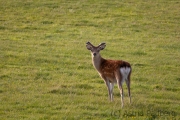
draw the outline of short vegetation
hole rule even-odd
[[[146,0],[112,0],[34,0],[0,0],[0,120],[58,120],[65,119],[70,120],[91,119],[104,120],[120,119],[135,120],[159,120],[180,119],[180,37],[180,2],[177,0]],[[92,65],[90,52],[85,47],[87,41],[91,41],[93,44],[97,45],[102,42],[106,42],[107,46],[101,53],[104,58],[117,59],[121,59],[130,62],[133,70],[131,77],[132,104],[129,104],[126,84],[123,85],[125,95],[124,100],[124,107],[122,110],[119,91],[116,84],[114,91],[114,102],[109,102],[107,89],[104,83]]]

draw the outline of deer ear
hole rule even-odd
[[[102,50],[106,47],[106,43],[101,43],[99,46],[100,50]]]
[[[92,50],[92,46],[88,44],[86,44],[86,48],[89,50]]]

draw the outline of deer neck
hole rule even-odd
[[[99,56],[92,57],[92,61],[93,65],[98,72],[100,72],[101,64],[104,59],[99,55]]]

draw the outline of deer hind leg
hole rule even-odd
[[[128,90],[129,101],[131,104],[131,100],[130,87],[130,78],[128,76],[128,80],[127,78],[126,83]]]
[[[120,68],[121,76],[122,74],[123,82],[125,79],[128,90],[129,100],[130,104],[131,102],[130,86],[130,80],[131,68],[129,67],[123,67],[125,68]]]
[[[123,96],[123,89],[122,85],[123,83],[123,79],[119,71],[115,73],[116,78],[119,90],[120,90],[121,101],[122,107],[122,109],[124,105]]]
[[[124,105],[123,96],[123,92],[122,83],[120,80],[118,83],[118,87],[120,91],[121,100],[122,108]]]

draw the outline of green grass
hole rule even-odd
[[[180,87],[180,16],[179,12],[180,4],[179,0],[161,0],[155,1],[151,0],[147,1],[139,0],[116,0],[112,1],[104,0],[81,0],[77,1],[69,0],[43,0],[39,1],[35,0],[29,0],[25,1],[21,0],[0,0],[0,96],[0,119],[4,120],[31,119],[37,120],[51,119],[55,120],[64,119],[122,119],[152,120],[157,119],[180,119],[180,94],[179,96]],[[125,107],[121,109],[120,95],[117,86],[115,86],[114,93],[114,102],[109,102],[107,90],[103,81],[93,67],[91,61],[91,56],[85,45],[86,41],[90,41],[97,46],[100,42],[106,42],[107,46],[100,54],[105,58],[118,59],[122,59],[131,63],[133,69],[131,86],[132,96],[132,104],[130,105],[128,101],[126,86],[124,84],[125,98]]]

